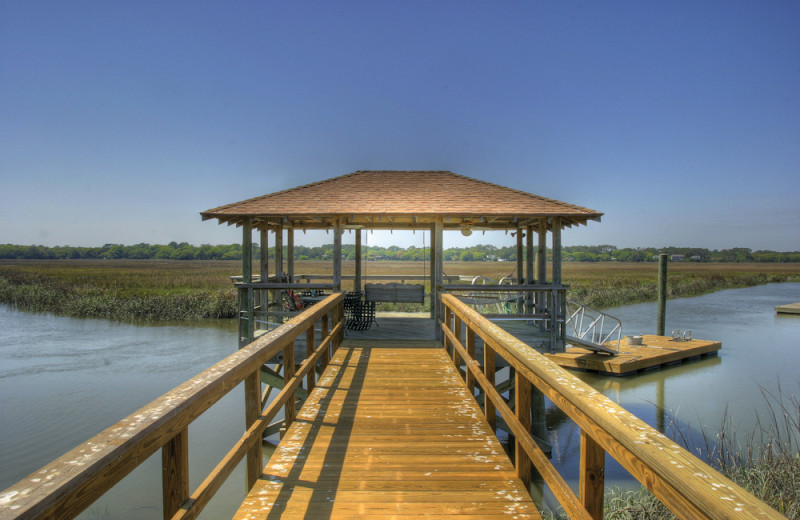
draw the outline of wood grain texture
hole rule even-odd
[[[337,352],[264,470],[234,519],[290,518],[385,518],[401,515],[405,518],[540,518],[539,513],[505,453],[486,422],[481,411],[443,349],[366,346],[363,341],[352,347],[347,340]]]

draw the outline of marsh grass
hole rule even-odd
[[[12,304],[23,310],[55,313],[68,316],[102,318],[125,321],[167,321],[235,318],[236,314],[236,295],[229,276],[241,273],[241,263],[236,261],[79,260],[0,260],[0,302]],[[568,298],[596,308],[601,308],[656,300],[657,266],[651,263],[609,263],[564,263],[563,282],[569,285]],[[669,288],[671,297],[691,296],[722,289],[800,279],[800,264],[711,264],[688,263],[670,265]],[[445,274],[472,277],[479,275],[498,280],[505,276],[516,277],[516,264],[511,262],[445,262]],[[365,262],[363,274],[403,274],[430,275],[429,265],[423,262],[403,261]],[[316,261],[297,261],[295,272],[331,276],[331,262]],[[430,309],[427,304],[381,304],[378,310],[414,312]],[[343,262],[343,274],[354,274],[355,262]],[[352,282],[345,282],[344,290],[352,289]]]
[[[791,520],[800,520],[800,396],[783,394],[779,386],[776,394],[761,388],[765,406],[757,416],[756,427],[744,435],[736,429],[734,417],[724,413],[719,429],[714,433],[705,428],[696,433],[673,417],[667,428],[667,434],[677,442],[774,509]],[[604,518],[616,520],[671,520],[677,518],[649,491],[643,487],[637,490],[625,490],[614,488],[606,491]],[[547,520],[567,518],[563,515],[546,512],[542,516]]]

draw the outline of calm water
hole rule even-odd
[[[5,488],[233,352],[236,342],[234,328],[173,326],[143,326],[24,313],[0,305],[0,490]],[[720,340],[723,346],[719,356],[624,378],[607,378],[579,372],[581,378],[653,426],[663,424],[657,404],[667,411],[665,419],[717,431],[725,409],[742,431],[752,430],[757,412],[766,408],[760,389],[776,392],[779,380],[784,394],[800,393],[800,316],[776,315],[773,306],[800,301],[800,283],[787,283],[718,292],[701,297],[671,300],[667,304],[667,331],[692,329],[694,338]],[[190,427],[191,487],[196,487],[243,431],[243,391],[238,387]],[[160,457],[158,453],[83,514],[82,518],[128,519],[161,517]],[[554,462],[569,482],[578,476],[579,430],[552,409],[548,418],[553,430]],[[622,320],[625,334],[646,334],[655,331],[656,304],[642,304],[607,310]],[[244,475],[241,466],[206,510],[204,518],[230,517],[244,494]],[[608,462],[606,481],[611,485],[631,486],[631,480],[616,463]]]

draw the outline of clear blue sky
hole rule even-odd
[[[200,210],[363,169],[442,169],[603,211],[603,222],[564,231],[565,245],[740,247],[789,251],[800,247],[800,1],[632,1],[582,2],[514,1],[125,2],[8,0],[0,5],[0,243],[89,246],[111,243],[239,243],[240,230],[199,219]],[[480,243],[511,244],[510,237],[475,234],[465,245]],[[311,234],[298,237],[299,244],[330,242],[332,238]],[[369,243],[408,245],[396,234]],[[419,233],[407,243],[422,243]],[[447,245],[460,245],[455,234]]]

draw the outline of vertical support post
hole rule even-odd
[[[447,335],[443,335],[442,338],[444,349],[453,360],[455,360],[455,348],[453,348],[451,352],[450,345],[450,341]],[[448,328],[450,328],[452,317],[452,310],[448,307],[444,307],[444,316],[443,325]]]
[[[356,292],[362,292],[362,229],[356,229],[355,236],[355,273],[354,286],[353,290]]]
[[[295,268],[294,240],[294,229],[290,227],[287,230],[287,250],[287,273],[293,283],[294,282]]]
[[[286,387],[295,374],[294,342],[292,342],[284,348],[284,387]],[[288,429],[295,419],[296,413],[296,393],[292,392],[288,398],[285,405],[285,415],[284,428]],[[282,433],[284,430],[282,427]]]
[[[243,223],[242,255],[243,269],[242,281],[246,286],[245,309],[244,309],[247,322],[246,329],[246,337],[245,344],[252,342],[254,338],[255,327],[254,318],[254,294],[253,289],[250,285],[252,284],[252,259],[253,255],[252,240],[252,222],[248,216]]]
[[[188,443],[188,426],[179,432],[162,447],[162,481],[163,503],[163,519],[168,519],[178,512],[183,504],[189,498],[189,466]]]
[[[526,273],[525,282],[528,284],[533,284],[535,279],[534,272],[534,259],[533,236],[533,226],[528,226],[526,232]],[[526,293],[526,313],[533,313],[533,299],[531,293]]]
[[[436,319],[435,292],[436,277],[435,260],[435,256],[434,252],[436,248],[436,238],[435,223],[430,229],[430,252],[429,263],[430,281],[429,279],[430,287],[430,319]]]
[[[260,415],[261,411],[261,392],[260,371],[259,369],[246,377],[244,382],[245,396],[245,409],[246,429],[250,428]],[[246,464],[247,486],[249,490],[258,479],[262,471],[262,442],[255,442],[252,447],[248,450],[246,458]]]
[[[435,241],[435,249],[433,250],[434,262],[434,285],[431,290],[433,304],[436,310],[435,314],[436,318],[434,322],[436,331],[436,339],[441,340],[443,333],[436,322],[443,320],[442,303],[440,300],[440,293],[443,283],[443,217],[438,216],[435,218],[434,231],[435,238],[431,239],[433,244]]]
[[[313,355],[315,348],[315,329],[313,324],[306,330],[306,359],[309,359]],[[309,393],[314,389],[316,380],[316,374],[314,369],[310,369],[306,377],[306,382],[307,390]]]
[[[471,327],[467,326],[466,331],[467,334],[466,339],[466,349],[469,355],[469,361],[475,360],[475,331]],[[474,397],[475,381],[475,377],[469,369],[467,369],[467,376],[466,383],[470,392]]]
[[[558,289],[554,289],[552,294],[553,298],[552,314],[553,320],[551,324],[551,353],[565,352],[564,336],[563,334],[564,330],[563,293]],[[560,287],[562,282],[561,275],[561,218],[556,216],[552,218],[552,281],[554,287]]]
[[[453,312],[453,332],[457,342],[463,346],[462,337],[462,322],[460,317]],[[454,360],[456,360],[456,349],[453,345]],[[460,359],[457,363],[457,368],[460,372],[460,366],[461,364]],[[465,382],[468,377],[469,370],[467,370],[465,376]],[[463,360],[466,362],[467,360]]]
[[[668,254],[660,254],[659,257],[658,284],[658,299],[657,330],[656,334],[660,336],[665,336],[665,331],[666,298],[667,296],[667,272]]]
[[[531,382],[518,371],[515,371],[515,413],[516,417],[526,431],[530,431],[531,421],[530,415],[531,407]],[[530,484],[531,470],[531,461],[517,437],[515,448],[515,465],[517,474],[527,488]]]
[[[283,257],[283,226],[280,225],[275,228],[275,261],[276,283],[283,283],[284,268]]]
[[[325,313],[321,319],[321,336],[323,340],[328,336],[330,331],[329,314]],[[331,351],[335,351],[335,345],[331,345],[333,346],[326,347],[322,354],[321,360],[323,370],[326,368],[330,360],[330,355]],[[335,317],[339,311],[335,310],[341,307],[336,307],[333,312]]]
[[[523,268],[523,235],[524,233],[523,228],[517,228],[516,242],[517,260],[517,283],[522,284],[525,278]]]
[[[339,290],[342,290],[341,284],[342,280],[342,227],[341,220],[337,218],[334,225],[333,275],[333,282],[337,285]]]
[[[523,237],[524,233],[523,228],[518,227],[516,231],[516,267],[517,275],[516,284],[523,284],[525,280],[523,262],[523,256],[524,252],[523,247]],[[529,293],[519,293],[516,300],[517,304],[517,313],[521,314],[527,311]]]
[[[269,261],[268,257],[269,253],[268,238],[268,230],[264,228],[260,230],[260,279],[262,283],[268,282],[268,271]]]
[[[496,364],[494,351],[488,343],[484,342],[484,360],[483,364],[484,374],[487,379],[493,387],[495,384]],[[496,432],[496,415],[495,406],[488,397],[488,393],[484,392],[484,411],[486,419],[492,431]]]
[[[536,254],[537,282],[544,285],[547,281],[546,243],[547,223],[545,218],[540,218],[537,231],[538,235],[537,250]],[[536,302],[536,307],[537,313],[542,314],[545,312],[546,308],[547,297],[545,293],[537,293]],[[538,329],[543,332],[546,328],[546,322],[542,320]]]
[[[269,278],[269,260],[268,229],[266,227],[259,229],[260,233],[259,242],[260,247],[259,270],[261,283],[267,283]],[[263,289],[258,291],[258,304],[263,312],[268,310],[269,300],[269,291]]]
[[[582,503],[593,519],[602,520],[604,504],[604,473],[605,453],[601,446],[582,429],[580,440],[579,496]]]

